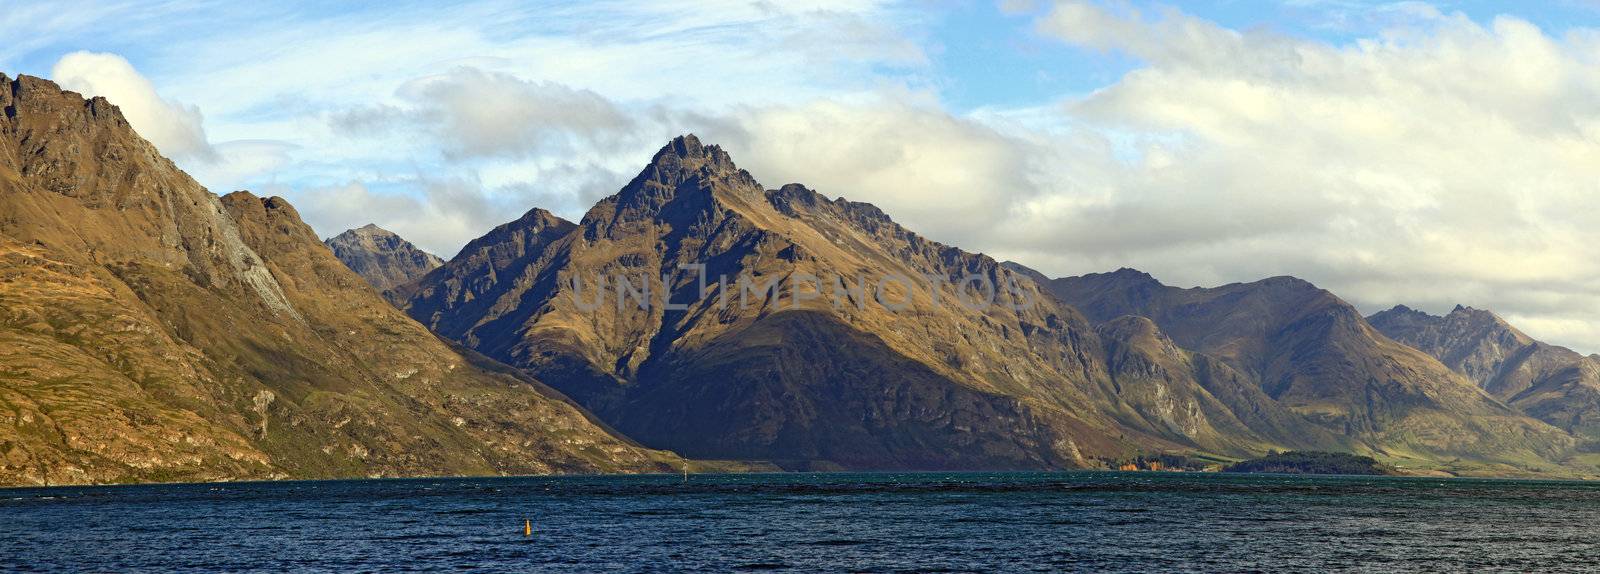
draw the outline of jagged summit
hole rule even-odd
[[[84,107],[92,112],[93,117],[110,119],[127,126],[127,122],[120,109],[102,96],[85,96],[76,92],[63,89],[56,83],[48,79],[25,74],[12,78],[0,72],[0,83],[8,86],[9,97],[4,99],[4,112],[9,117],[16,117],[16,102],[42,97],[48,99],[58,99],[63,102],[81,101]]]
[[[1540,342],[1522,332],[1492,311],[1458,305],[1446,316],[1398,311],[1402,306],[1371,316],[1370,322],[1387,336],[1427,353],[1473,381],[1486,391],[1528,414],[1579,435],[1594,438],[1600,437],[1600,421],[1591,414],[1600,410],[1600,361],[1565,348]]]
[[[1044,286],[1048,285],[1050,281],[1049,277],[1043,273],[1037,270],[1017,262],[1008,260],[1001,262],[1001,265],[1014,272],[1029,278],[1039,285]]]
[[[1508,339],[1523,340],[1522,345],[1531,340],[1493,311],[1457,304],[1446,315],[1435,315],[1401,304],[1387,310],[1374,314],[1367,319],[1384,331],[1408,331],[1408,340],[1415,337],[1417,331],[1449,331],[1459,333],[1471,332],[1480,337],[1486,336],[1503,337]]]
[[[1510,328],[1510,324],[1492,310],[1480,309],[1474,307],[1457,304],[1449,315],[1457,315],[1471,318],[1482,321],[1491,321],[1503,324]]]
[[[571,223],[545,209],[538,207],[533,207],[512,223],[520,225],[544,226],[562,223]]]
[[[740,172],[730,156],[719,144],[704,145],[694,134],[686,134],[675,138],[662,147],[653,157],[650,164],[658,172],[665,171],[672,175],[680,174],[684,175],[734,173]],[[648,168],[641,175],[650,173],[652,169]]]
[[[1072,278],[1073,280],[1107,286],[1117,286],[1123,289],[1129,289],[1137,287],[1155,288],[1166,287],[1163,283],[1147,272],[1128,267],[1122,267],[1113,271],[1098,273],[1090,273]],[[1109,319],[1114,317],[1105,317]]]
[[[694,134],[690,133],[674,137],[656,153],[652,161],[657,163],[667,156],[674,156],[681,159],[707,159],[728,160],[728,154],[719,146],[714,144],[707,146]]]
[[[1268,287],[1303,289],[1310,289],[1321,290],[1316,285],[1304,279],[1289,275],[1280,275],[1259,280],[1250,284]]]
[[[380,292],[386,292],[413,281],[444,263],[442,259],[417,247],[397,234],[371,223],[348,231],[328,239],[324,242],[336,257]]]
[[[691,211],[703,209],[718,194],[725,200],[762,195],[762,190],[752,175],[736,166],[730,156],[718,145],[703,145],[693,134],[676,137],[660,149],[642,171],[616,194],[600,202],[585,215],[584,221],[599,218],[616,223],[648,217],[680,199],[688,205],[679,209]]]
[[[1399,304],[1387,310],[1380,312],[1379,314],[1389,313],[1399,315],[1409,315],[1427,317],[1435,317],[1432,315],[1420,310],[1415,309],[1403,304]]]

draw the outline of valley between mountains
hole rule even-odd
[[[534,206],[443,260],[372,224],[322,241],[286,200],[238,191],[219,197],[197,184],[134,132],[116,107],[25,76],[0,80],[0,484],[46,484],[346,477],[740,470],[964,470],[1112,468],[1131,460],[1168,454],[1217,463],[1294,449],[1360,453],[1410,473],[1572,477],[1600,475],[1600,359],[1534,341],[1490,312],[1462,308],[1442,318],[1400,307],[1367,318],[1334,294],[1291,276],[1209,288],[1177,289],[1133,269],[1061,279],[922,237],[872,205],[792,183],[770,188],[738,167],[727,151],[686,134],[665,144],[630,181],[572,222]],[[992,288],[988,305],[966,305],[973,279]]]

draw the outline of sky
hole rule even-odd
[[[669,138],[686,132],[720,145],[769,188],[797,181],[826,195],[876,203],[903,224],[933,239],[1062,276],[1135,267],[1175,286],[1209,286],[1292,274],[1327,288],[1369,313],[1401,304],[1442,315],[1458,304],[1494,310],[1536,338],[1591,353],[1600,347],[1600,134],[1600,1],[1497,2],[1371,2],[1360,0],[1243,0],[1207,2],[914,0],[559,2],[468,1],[446,8],[427,2],[295,2],[7,0],[0,14],[0,73],[38,75],[118,104],[138,131],[213,192],[241,189],[286,197],[322,236],[373,222],[441,255],[536,206],[574,220],[628,181]]]

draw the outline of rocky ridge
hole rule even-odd
[[[558,394],[517,372],[448,345],[384,301],[324,246],[285,201],[238,192],[221,199],[205,190],[134,133],[120,111],[102,98],[85,99],[43,79],[0,78],[0,312],[0,484],[60,484],[181,480],[217,480],[666,470],[687,464],[671,453],[645,449],[610,433]]]

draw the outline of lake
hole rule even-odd
[[[884,572],[1023,571],[1593,571],[1600,556],[1600,485],[1579,482],[1159,473],[1072,472],[1068,473],[854,473],[709,475],[541,477],[329,481],[0,489],[0,568],[24,571],[430,571],[475,568],[494,571],[851,571]]]

